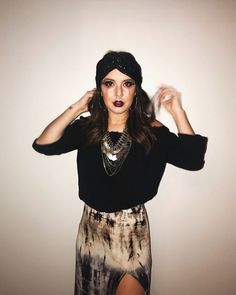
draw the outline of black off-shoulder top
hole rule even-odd
[[[112,176],[108,176],[103,167],[100,144],[86,145],[88,135],[83,131],[83,126],[88,118],[81,118],[76,120],[66,128],[62,137],[57,141],[53,143],[41,145],[36,143],[36,138],[31,146],[38,152],[47,155],[58,155],[69,152],[74,150],[78,150],[77,157],[79,196],[87,205],[99,211],[108,212],[113,212],[129,208],[146,202],[153,198],[156,194],[167,163],[171,164],[180,168],[194,171],[203,168],[205,162],[204,158],[207,146],[207,138],[201,135],[173,134],[166,126],[156,127],[151,127],[157,139],[148,155],[145,155],[143,147],[140,144],[133,142],[129,153],[118,173]],[[120,132],[110,132],[111,138],[115,141],[120,137]]]

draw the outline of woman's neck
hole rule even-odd
[[[116,131],[121,132],[125,129],[128,116],[125,114],[112,114],[114,115],[109,115],[108,120],[108,131]]]

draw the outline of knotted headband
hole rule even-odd
[[[115,69],[118,69],[119,71],[133,79],[139,87],[141,87],[142,81],[142,71],[140,66],[137,62],[133,55],[131,53],[127,52],[119,51],[121,52],[113,51],[109,51],[109,52],[105,54],[103,58],[97,63],[96,70],[96,77],[95,77],[97,88],[100,88],[101,82],[104,77],[111,71]]]

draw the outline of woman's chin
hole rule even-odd
[[[122,106],[124,107],[115,107],[108,109],[108,113],[119,114],[125,114],[129,112],[129,108]]]

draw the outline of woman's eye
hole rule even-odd
[[[130,87],[134,85],[134,82],[132,81],[126,81],[124,84],[125,86],[129,88]]]
[[[110,81],[106,80],[108,81],[103,81],[103,84],[107,87],[109,88],[110,87],[114,84],[112,83],[114,82]]]

